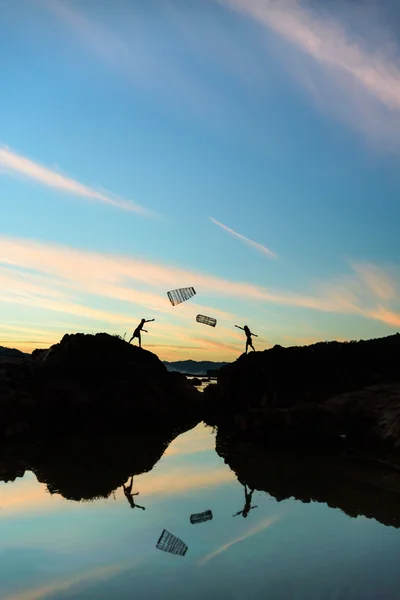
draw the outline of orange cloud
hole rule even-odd
[[[179,358],[187,348],[211,357],[231,359],[233,355],[242,351],[243,338],[233,327],[234,322],[243,322],[242,317],[191,301],[173,308],[168,301],[165,291],[181,284],[190,284],[209,297],[219,296],[238,300],[266,302],[284,306],[294,306],[326,312],[352,314],[380,321],[391,327],[397,327],[395,308],[386,303],[395,301],[398,275],[393,269],[390,273],[371,265],[355,265],[353,274],[328,284],[320,284],[314,295],[272,291],[264,287],[245,282],[238,282],[171,266],[140,260],[127,256],[105,254],[74,249],[63,246],[0,236],[0,302],[78,317],[85,323],[82,327],[78,324],[75,330],[97,331],[99,327],[111,333],[127,332],[128,337],[141,316],[156,316],[156,323],[150,326],[147,340],[152,348],[160,348],[163,358]],[[58,332],[62,335],[64,325],[57,329],[46,319],[42,336],[27,334],[26,339],[17,338],[26,350],[30,340],[58,342]],[[197,324],[194,319],[197,312],[217,317],[217,328],[213,329]],[[263,334],[262,325],[259,334],[259,344],[271,336]],[[3,338],[16,340],[11,327]],[[79,298],[89,293],[91,297],[89,306]],[[112,303],[112,311],[104,308],[105,300]],[[127,304],[122,308],[116,309],[115,302]],[[132,306],[135,306],[136,317],[132,318]],[[88,327],[87,320],[94,321],[93,327]],[[168,353],[164,348],[171,345]]]
[[[197,472],[187,468],[175,468],[171,466],[166,473],[155,470],[148,474],[143,474],[137,477],[137,486],[140,490],[141,498],[146,495],[154,497],[174,495],[180,493],[186,493],[205,488],[214,488],[225,484],[231,482],[233,477],[228,468],[223,466],[211,468]]]
[[[215,438],[210,429],[206,429],[205,427],[197,427],[191,431],[177,437],[170,445],[165,452],[163,456],[178,455],[183,455],[202,452],[215,449]]]
[[[45,485],[30,477],[25,477],[22,479],[17,479],[16,481],[1,485],[1,509],[3,514],[10,514],[16,512],[28,510],[31,512],[42,510],[51,510],[58,507],[62,504],[65,504],[65,500],[60,496],[56,495],[50,496]]]
[[[400,327],[400,314],[389,310],[379,305],[378,310],[369,312],[369,316],[374,319],[381,321],[386,324],[395,327]]]

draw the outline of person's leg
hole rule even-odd
[[[134,338],[134,336],[133,334],[129,341],[129,345],[131,343]]]
[[[246,355],[248,352],[249,341],[247,339],[246,344]]]
[[[141,334],[139,331],[138,338],[139,342],[139,346],[141,349]]]

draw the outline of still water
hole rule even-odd
[[[202,424],[174,439],[151,471],[134,477],[132,492],[141,492],[133,499],[140,507],[132,508],[121,487],[106,499],[84,502],[67,500],[57,493],[50,494],[46,486],[29,473],[13,482],[0,484],[0,599],[5,600],[94,600],[129,599],[198,600],[202,599],[337,600],[400,599],[400,530],[362,516],[351,518],[341,511],[316,502],[304,503],[291,499],[279,502],[265,492],[254,491],[250,510],[246,519],[241,515],[245,501],[244,487],[215,450],[215,434]],[[173,555],[156,549],[156,542],[164,528],[185,542],[189,548],[185,556]],[[213,514],[212,521],[191,525],[189,516],[210,509]]]

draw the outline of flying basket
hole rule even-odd
[[[169,553],[184,556],[188,550],[188,546],[182,541],[171,533],[164,529],[156,545],[156,548]]]
[[[194,514],[193,513],[190,517],[190,521],[193,525],[194,524],[205,522],[213,519],[212,510],[208,510],[202,513]]]
[[[167,292],[168,297],[172,305],[174,306],[183,302],[189,299],[197,293],[193,287],[186,287],[188,288],[183,288],[172,290]]]
[[[196,320],[199,324],[200,323],[213,327],[215,327],[217,323],[217,320],[214,318],[199,314],[198,316],[197,314]]]

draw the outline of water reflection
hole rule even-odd
[[[234,516],[242,515],[246,519],[248,515],[250,511],[258,507],[256,506],[251,506],[252,498],[254,492],[253,488],[250,492],[247,488],[247,486],[245,483],[244,485],[245,503],[244,508],[233,515]]]
[[[169,431],[162,435],[109,436],[94,440],[64,440],[54,446],[52,456],[47,456],[50,447],[37,448],[29,469],[27,449],[9,451],[9,459],[2,458],[2,472],[5,478],[24,473],[24,477],[0,485],[0,575],[2,600],[99,600],[140,598],[187,599],[188,593],[196,600],[212,597],[220,600],[228,598],[316,600],[335,598],[349,600],[395,599],[400,581],[397,560],[400,549],[400,533],[392,527],[384,527],[372,519],[350,518],[340,511],[327,508],[327,502],[355,516],[364,514],[393,525],[397,512],[393,473],[387,473],[380,478],[365,466],[352,467],[314,460],[234,442],[228,432],[219,431],[216,438],[209,428],[199,426],[175,438]],[[155,544],[165,529],[190,548],[183,559],[158,550]],[[194,528],[189,516],[202,513],[206,508],[212,511],[213,518]],[[131,501],[136,505],[138,491],[141,504],[146,510],[131,510]],[[282,499],[289,496],[301,498],[303,502]]]
[[[133,475],[130,480],[129,484],[125,485],[124,483],[123,487],[122,485],[124,494],[128,502],[132,509],[135,508],[139,508],[143,510],[146,508],[136,503],[135,502],[133,497],[139,495],[139,492],[132,493],[133,481]]]
[[[65,437],[10,447],[0,459],[0,481],[11,482],[23,476],[26,471],[33,472],[39,482],[44,483],[51,494],[60,494],[66,499],[78,501],[107,498],[118,488],[123,488],[127,499],[134,507],[132,488],[127,481],[137,475],[150,471],[160,459],[174,438],[194,425],[190,424],[178,429],[153,430],[147,432],[139,429],[130,433],[113,431],[96,436],[81,436]]]
[[[293,497],[306,503],[313,501],[324,503],[333,508],[339,508],[351,517],[364,516],[375,519],[385,525],[400,527],[400,473],[396,470],[351,456],[313,452],[308,453],[286,447],[266,446],[235,441],[232,431],[221,428],[216,437],[216,450],[234,472],[245,489],[245,508],[237,514],[247,515],[250,508],[252,492],[248,494],[247,489],[264,491],[279,501]]]

